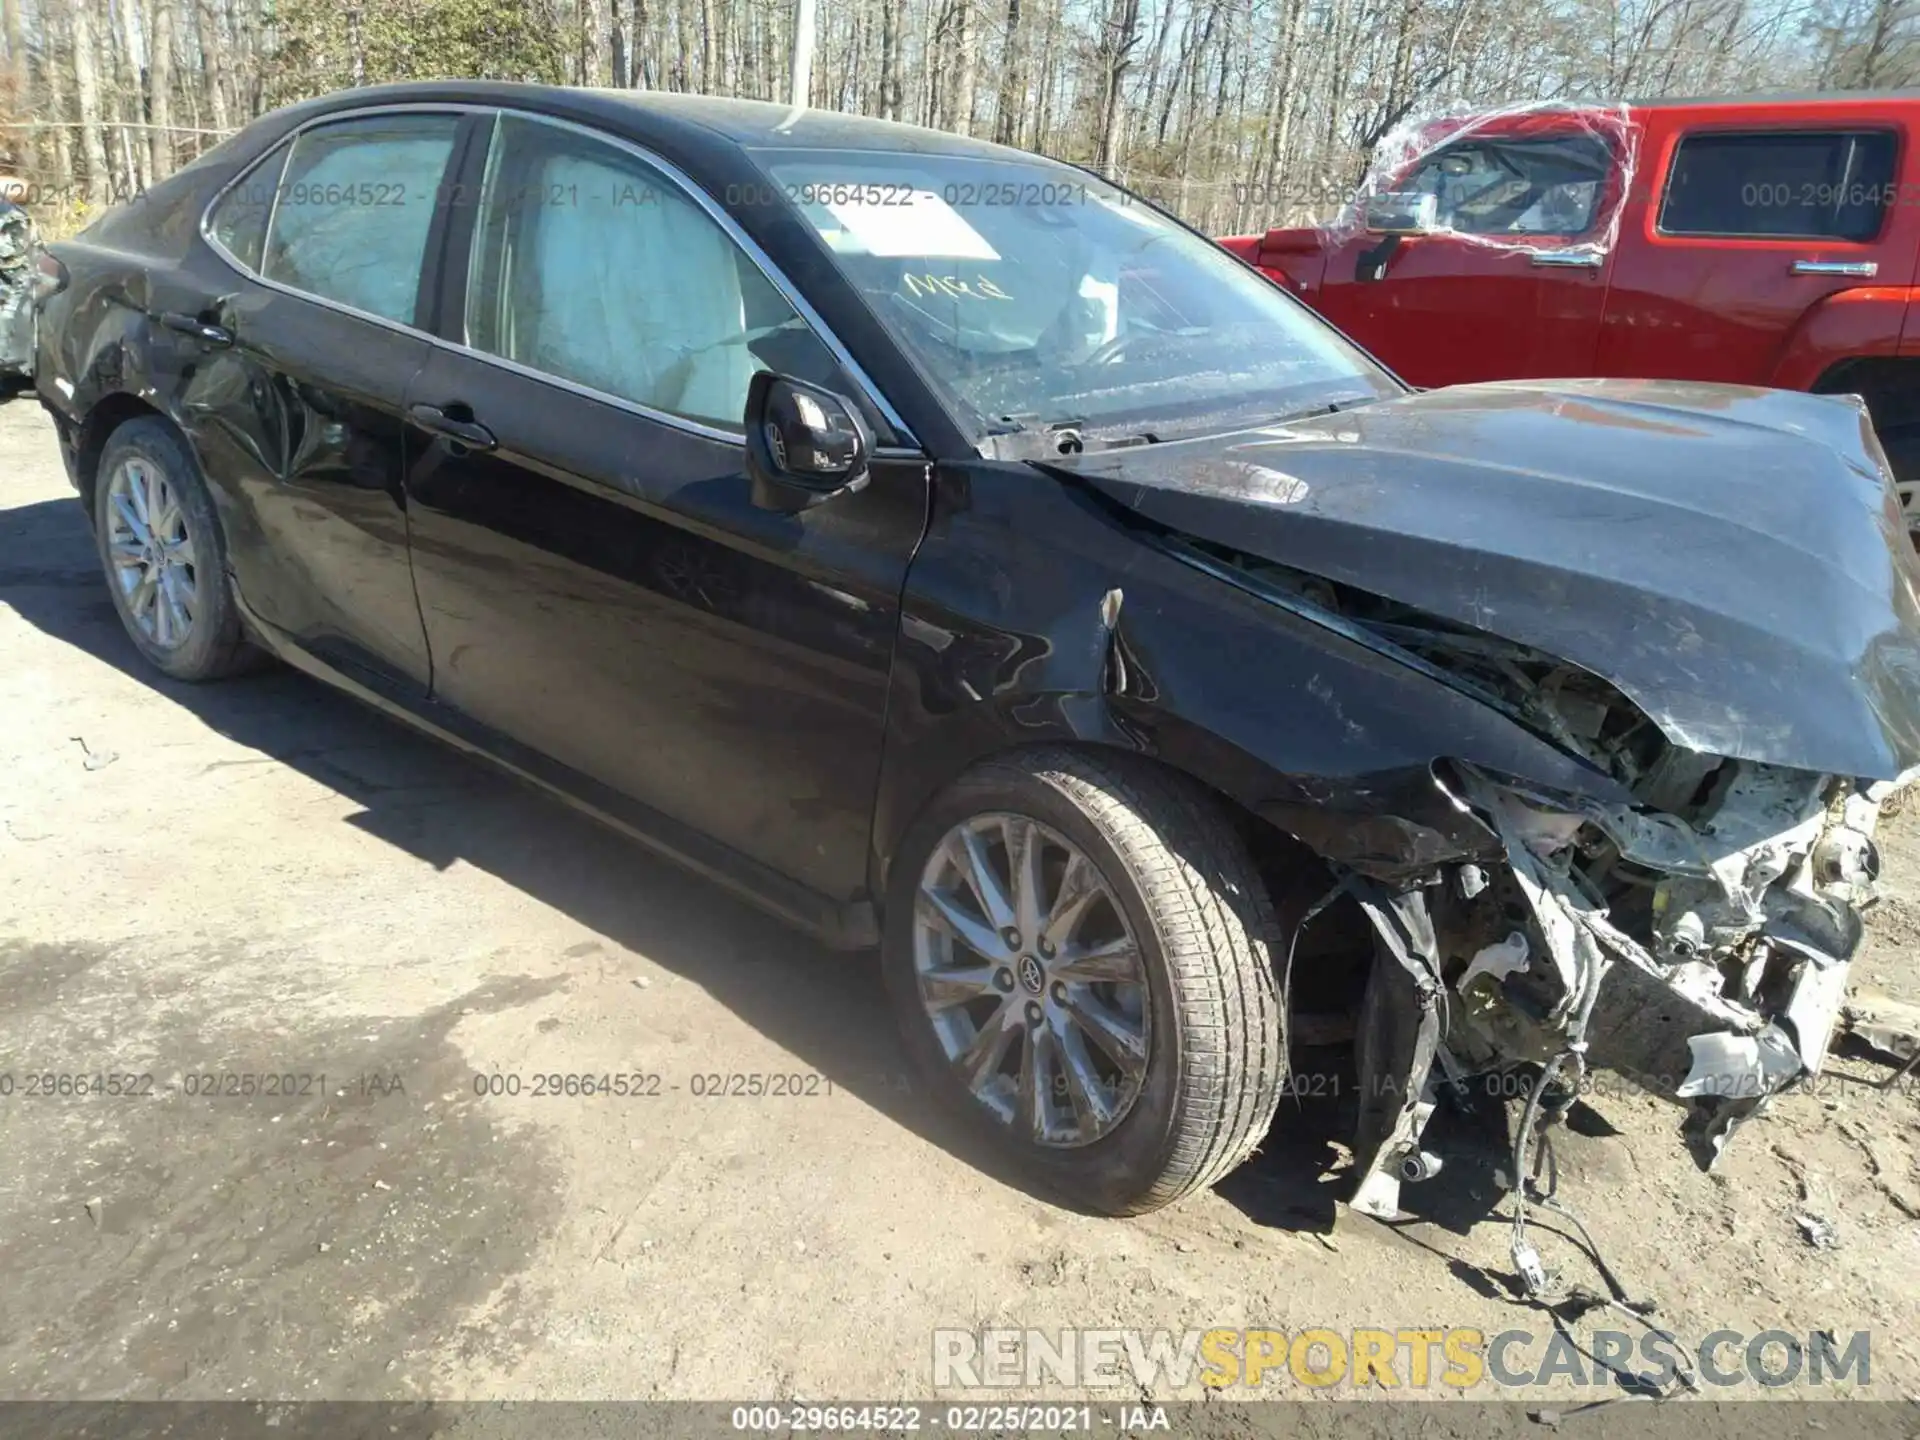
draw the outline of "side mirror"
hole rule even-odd
[[[793,514],[826,500],[861,489],[867,482],[873,442],[869,429],[851,404],[831,391],[791,378],[761,370],[751,378],[744,416],[745,443],[753,503],[757,508]]]
[[[1437,196],[1430,193],[1391,192],[1369,196],[1365,209],[1365,227],[1368,232],[1392,235],[1419,235],[1431,233],[1438,229]]]

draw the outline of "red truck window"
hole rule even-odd
[[[1671,169],[1660,217],[1661,232],[1678,236],[1871,240],[1878,234],[1887,205],[1893,200],[1897,138],[1888,131],[1693,134],[1682,139]]]
[[[1402,192],[1433,194],[1437,199],[1437,226],[1444,230],[1481,235],[1579,235],[1591,227],[1598,198],[1612,162],[1605,142],[1585,134],[1539,139],[1480,138],[1445,148],[1426,160],[1401,188]]]

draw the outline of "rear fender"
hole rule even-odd
[[[1763,383],[1777,389],[1811,390],[1830,368],[1847,359],[1894,356],[1903,353],[1920,354],[1920,331],[1903,340],[1910,310],[1910,287],[1869,287],[1841,290],[1810,307],[1794,326]]]

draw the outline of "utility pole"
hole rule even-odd
[[[816,13],[816,0],[795,0],[795,18],[793,43],[791,104],[794,109],[805,109],[809,102],[811,70],[815,33]]]

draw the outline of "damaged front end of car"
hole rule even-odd
[[[1137,446],[1062,462],[1181,560],[1289,615],[1278,631],[1321,634],[1328,657],[1360,656],[1406,685],[1386,711],[1371,688],[1340,694],[1320,675],[1359,673],[1294,655],[1286,682],[1321,687],[1338,737],[1278,759],[1275,802],[1253,797],[1251,808],[1319,856],[1365,916],[1375,944],[1357,1006],[1356,1209],[1397,1215],[1400,1185],[1438,1169],[1420,1138],[1436,1098],[1481,1076],[1530,1077],[1521,1140],[1567,1111],[1594,1067],[1616,1072],[1685,1108],[1680,1129],[1698,1162],[1711,1165],[1734,1128],[1823,1067],[1879,868],[1873,833],[1882,799],[1920,770],[1920,576],[1884,453],[1858,400],[1731,388],[1620,381],[1509,382],[1421,393],[1201,444]],[[1291,726],[1319,719],[1295,707]]]
[[[1461,797],[1494,824],[1508,863],[1485,874],[1483,889],[1463,867],[1436,923],[1442,961],[1459,1002],[1447,1043],[1471,1063],[1518,1057],[1542,1062],[1563,1053],[1615,1070],[1689,1107],[1684,1131],[1696,1160],[1710,1166],[1730,1131],[1786,1086],[1821,1070],[1879,865],[1872,837],[1884,786],[1670,750],[1660,767],[1633,787],[1640,807],[1583,805],[1467,772]],[[1698,780],[1670,809],[1652,799],[1664,781],[1679,774]]]
[[[1438,759],[1431,780],[1445,802],[1490,831],[1495,857],[1435,865],[1398,883],[1348,870],[1341,883],[1371,920],[1377,956],[1356,1032],[1361,1112],[1355,1209],[1387,1218],[1399,1215],[1399,1185],[1437,1173],[1442,1162],[1419,1142],[1441,1086],[1525,1065],[1555,1076],[1540,1097],[1550,1112],[1572,1102],[1590,1065],[1618,1073],[1685,1108],[1682,1131],[1697,1162],[1710,1167],[1730,1132],[1781,1092],[1821,1072],[1880,867],[1874,836],[1881,802],[1898,785],[1718,755],[1677,745],[1635,704],[1601,677],[1532,648],[1274,563],[1191,542],[1181,544],[1200,563],[1237,572],[1272,600],[1358,638],[1503,713],[1615,782],[1611,795],[1558,792],[1457,759]]]
[[[1432,940],[1409,959],[1423,968],[1412,993],[1436,1032],[1433,1061],[1380,1051],[1363,1060],[1361,1089],[1403,1099],[1395,1125],[1370,1157],[1354,1206],[1382,1216],[1398,1212],[1398,1182],[1435,1168],[1416,1144],[1434,1085],[1445,1077],[1560,1062],[1563,1084],[1546,1101],[1563,1106],[1574,1098],[1590,1065],[1613,1071],[1686,1108],[1681,1130],[1696,1161],[1710,1167],[1732,1129],[1766,1107],[1772,1096],[1821,1072],[1879,866],[1872,831],[1890,786],[1666,748],[1630,785],[1638,803],[1630,807],[1550,794],[1459,764],[1434,782],[1496,832],[1506,863],[1456,865],[1419,894]],[[1357,896],[1379,929],[1388,906],[1363,892]]]
[[[33,365],[33,272],[35,245],[31,220],[24,209],[0,199],[0,374],[30,375]]]

